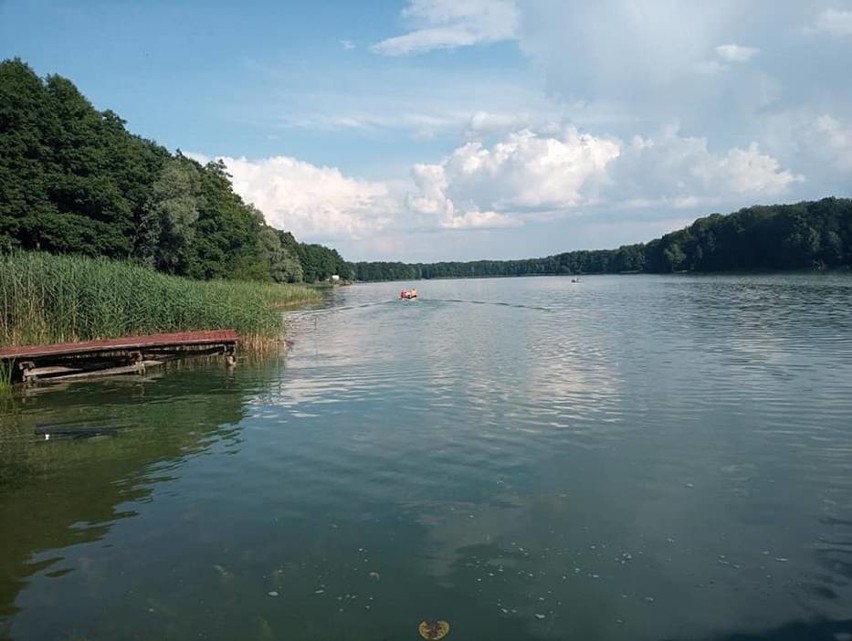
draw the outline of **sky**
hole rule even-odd
[[[290,231],[302,242],[318,242],[338,249],[347,260],[399,260],[409,262],[537,257],[577,249],[609,248],[652,239],[712,212],[726,213],[746,206],[852,196],[852,0],[280,0],[275,2],[204,0],[0,0],[0,59],[20,57],[40,75],[59,74],[72,80],[96,108],[118,112],[130,131],[204,162],[222,157],[238,194],[261,209],[270,225]]]

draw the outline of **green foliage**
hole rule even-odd
[[[0,361],[0,397],[1,397],[7,394],[11,391],[12,377],[12,368],[11,364],[5,361]]]
[[[162,274],[124,262],[68,256],[56,256],[41,252],[16,252],[0,255],[0,344],[33,344],[93,339],[162,332],[218,328],[234,328],[246,339],[278,339],[283,331],[283,317],[278,309],[283,305],[319,299],[321,294],[307,286],[217,280],[201,282]]]
[[[326,280],[335,273],[346,279],[352,271],[336,251],[317,245],[300,245],[292,236],[266,226],[261,212],[235,194],[224,164],[219,160],[203,166],[177,152],[174,156],[157,144],[130,134],[116,113],[96,110],[68,79],[54,75],[42,80],[24,63],[17,59],[0,62],[0,248],[17,248],[131,260],[166,273],[204,280],[227,279],[296,283]]]
[[[318,282],[327,280],[333,275],[337,275],[346,280],[351,279],[353,274],[352,266],[345,261],[337,251],[317,244],[298,244],[296,249],[303,271],[303,281],[308,282]]]
[[[98,112],[77,90],[71,82],[58,76],[50,76],[43,83],[29,67],[19,60],[0,62],[0,238],[6,238],[6,244],[32,249],[127,258],[133,250],[133,236],[147,196],[146,189],[168,156],[167,152],[153,143],[130,135],[124,128],[124,123],[112,112]]]
[[[700,272],[735,270],[820,269],[852,266],[852,199],[827,198],[816,202],[746,208],[726,216],[715,214],[698,219],[688,227],[643,244],[627,245],[614,250],[574,251],[543,258],[504,261],[445,262],[429,264],[408,264],[396,262],[361,262],[353,264],[356,280],[366,281],[557,274],[580,274],[693,271]]]

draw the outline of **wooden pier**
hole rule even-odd
[[[168,360],[187,356],[220,354],[224,355],[228,365],[233,365],[236,345],[239,337],[234,329],[195,331],[54,344],[0,347],[0,361],[11,363],[14,379],[25,383],[40,380],[70,380],[116,374],[143,373],[147,367],[159,365]]]

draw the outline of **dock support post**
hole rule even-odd
[[[30,361],[23,361],[18,364],[18,366],[21,372],[22,382],[27,383],[37,380],[37,376],[31,372],[36,368],[34,362]]]

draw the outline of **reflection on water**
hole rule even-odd
[[[822,275],[761,277],[590,277],[577,284],[561,278],[428,282],[417,301],[398,301],[399,283],[338,288],[325,308],[290,316],[291,355],[244,363],[230,374],[218,363],[177,370],[157,379],[94,383],[18,398],[0,414],[0,638],[171,639],[414,639],[420,619],[450,620],[452,639],[838,639],[852,632],[848,604],[852,602],[852,278]],[[116,427],[116,435],[62,442],[35,442],[31,431],[39,424]]]

